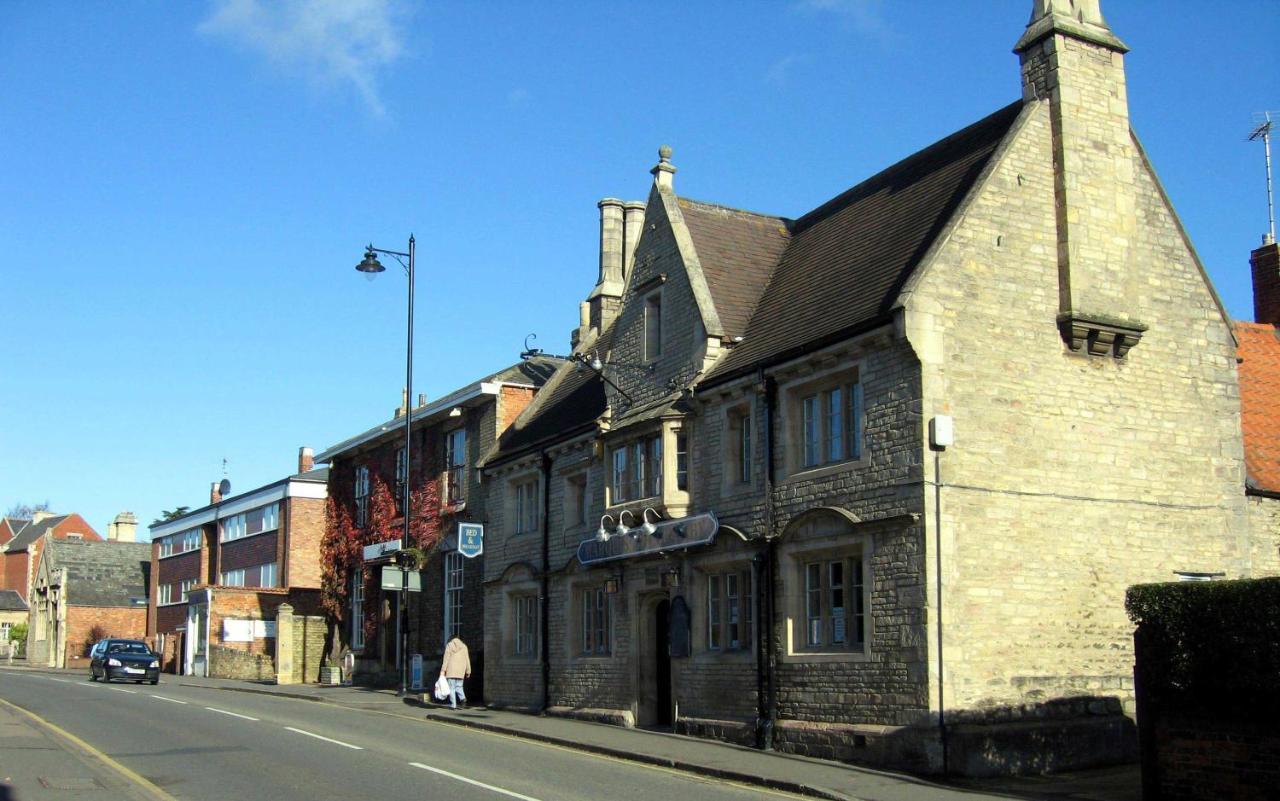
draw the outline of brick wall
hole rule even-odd
[[[294,632],[293,679],[295,683],[317,683],[323,658],[328,627],[327,621],[323,616],[309,615],[296,615],[293,620]]]
[[[1253,286],[1254,306],[1254,322],[1280,325],[1280,244],[1273,243],[1259,248],[1253,251],[1250,260]]]
[[[27,551],[23,550],[15,553],[3,553],[3,585],[2,589],[11,589],[17,591],[24,600],[28,600],[30,586],[29,555]]]
[[[142,607],[90,607],[72,605],[66,609],[66,667],[88,666],[87,652],[95,640],[90,636],[95,626],[99,627],[104,637],[144,639],[146,634],[146,609]]]
[[[319,588],[321,571],[320,558],[320,547],[325,525],[324,514],[325,500],[293,497],[287,501],[287,553],[281,576],[283,585],[293,587]]]
[[[273,653],[266,653],[210,643],[209,648],[209,677],[261,681],[273,680],[276,676]]]
[[[275,562],[278,560],[279,532],[275,531],[222,543],[219,550],[219,573]]]

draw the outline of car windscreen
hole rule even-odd
[[[123,642],[119,643],[112,643],[108,648],[108,652],[113,653],[144,654],[149,654],[150,650],[144,643],[138,642]]]

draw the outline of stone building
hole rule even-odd
[[[30,612],[27,652],[28,664],[70,668],[81,667],[88,671],[88,649],[99,639],[110,637],[142,639],[146,633],[148,588],[150,581],[150,546],[145,543],[106,542],[58,538],[49,533],[44,536],[29,602]]]
[[[474,671],[466,690],[469,700],[482,699],[484,658],[482,577],[485,554],[466,557],[458,548],[459,524],[487,525],[489,513],[475,465],[513,419],[526,407],[558,363],[551,359],[536,359],[506,368],[428,403],[423,397],[411,411],[401,405],[391,420],[324,450],[316,459],[330,466],[325,545],[331,559],[324,566],[326,608],[337,625],[332,655],[342,654],[355,682],[393,686],[401,680],[404,617],[399,603],[404,576],[392,562],[402,543],[406,486],[411,504],[411,541],[405,548],[416,549],[408,611],[408,654],[422,654],[429,684],[448,638],[459,635],[469,645]],[[409,468],[406,476],[404,414],[412,414]]]
[[[279,607],[287,602],[299,616],[320,614],[320,543],[323,532],[328,470],[315,467],[311,447],[300,447],[296,474],[240,494],[225,496],[221,481],[211,485],[209,505],[151,526],[150,561],[154,587],[148,601],[147,632],[162,660],[163,671],[226,678],[264,678],[275,674],[276,644],[275,621]]]
[[[571,356],[485,461],[490,543],[486,571],[486,681],[491,702],[634,725],[659,726],[810,755],[938,772],[981,774],[1062,769],[1125,759],[1134,753],[1131,626],[1122,607],[1127,586],[1193,573],[1247,576],[1280,568],[1274,548],[1257,548],[1246,505],[1235,348],[1230,322],[1128,121],[1123,45],[1092,3],[1039,0],[1015,50],[1021,62],[1021,98],[792,220],[678,197],[669,148],[662,149],[646,203],[602,200],[600,279],[582,309]]]

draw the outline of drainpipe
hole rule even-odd
[[[540,636],[542,691],[542,703],[541,707],[543,714],[549,709],[550,701],[549,596],[549,546],[551,458],[542,450],[540,457],[543,490],[540,591]]]
[[[776,591],[777,555],[774,531],[775,501],[774,497],[775,459],[774,424],[776,413],[776,384],[772,378],[766,377],[762,368],[757,374],[757,387],[762,388],[765,407],[763,420],[764,464],[764,545],[752,560],[754,578],[758,590],[757,619],[763,624],[758,626],[757,645],[757,687],[758,709],[756,739],[757,748],[767,751],[772,750],[777,718],[777,650]]]

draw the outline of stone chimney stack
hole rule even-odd
[[[1033,0],[1032,17],[1014,50],[1020,57],[1024,103],[1046,105],[1051,129],[1058,232],[1059,325],[1073,350],[1088,342],[1090,353],[1122,356],[1146,328],[1134,316],[1143,275],[1131,246],[1137,235],[1137,182],[1141,164],[1130,131],[1124,59],[1128,47],[1112,32],[1102,16],[1098,0]]]
[[[114,542],[135,542],[138,524],[136,516],[132,512],[124,511],[115,517],[108,526],[107,540]]]
[[[600,250],[598,283],[588,297],[589,311],[589,328],[597,332],[602,331],[611,323],[619,308],[624,285],[624,201],[612,198],[606,198],[598,202],[600,213]]]
[[[304,446],[299,448],[298,463],[298,468],[297,472],[300,474],[311,471],[314,467],[314,462],[313,449],[310,447]]]
[[[210,495],[210,504],[215,504],[220,503],[222,499],[222,495],[220,487],[220,482],[214,482],[211,484]]]
[[[1280,247],[1277,243],[1264,241],[1263,245],[1251,253],[1250,261],[1252,273],[1254,304],[1254,321],[1280,327]]]
[[[642,233],[646,204],[641,201],[631,201],[624,204],[624,227],[623,250],[624,257],[623,272],[624,279],[631,275],[636,248]]]
[[[52,512],[45,510],[37,510],[32,513],[32,523],[39,523],[44,520],[56,516]]]

